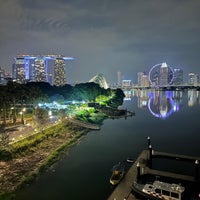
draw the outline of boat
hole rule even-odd
[[[113,185],[117,185],[121,180],[124,176],[125,174],[125,168],[123,164],[122,166],[120,162],[119,164],[115,165],[113,168],[112,174],[110,178],[110,183]]]
[[[152,183],[141,184],[136,182],[135,181],[132,188],[135,193],[152,200],[158,200],[162,199],[169,200],[181,200],[183,196],[185,189],[184,187],[179,184],[169,183],[164,182],[156,180]]]
[[[129,163],[133,163],[134,161],[135,160],[131,158],[127,158],[126,162],[127,161]]]

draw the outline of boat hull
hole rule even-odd
[[[110,179],[110,183],[113,185],[115,185],[119,184],[119,183],[122,179],[124,176],[125,172],[119,172],[121,173],[117,175],[113,173]]]
[[[150,200],[158,200],[162,199],[162,197],[156,196],[155,196],[152,194],[148,194],[143,192],[142,189],[142,185],[138,184],[139,183],[134,183],[132,188],[133,192],[137,193],[135,194],[142,196],[140,197],[144,197]]]

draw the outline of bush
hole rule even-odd
[[[4,161],[8,161],[8,160],[12,159],[12,153],[7,149],[1,149],[0,152],[0,160]]]

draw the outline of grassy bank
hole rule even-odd
[[[46,170],[54,163],[62,157],[70,147],[77,143],[81,138],[85,136],[89,129],[84,129],[80,127],[74,125],[66,121],[64,123],[55,125],[33,135],[18,142],[14,143],[7,148],[2,154],[5,156],[1,156],[0,165],[0,199],[13,199],[15,191],[21,188],[28,183],[32,182],[38,175]]]

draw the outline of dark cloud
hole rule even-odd
[[[69,76],[71,81],[77,80],[86,81],[97,73],[105,73],[109,82],[116,82],[117,72],[119,70],[136,81],[136,76],[137,72],[146,70],[153,65],[164,61],[173,66],[178,66],[183,68],[186,74],[190,71],[200,73],[198,65],[199,59],[198,53],[200,49],[199,39],[200,31],[199,21],[200,17],[200,2],[195,0],[167,0],[169,1],[161,0],[101,0],[33,0],[0,0],[0,65],[11,71],[11,66],[13,62],[13,57],[20,53],[40,54],[55,53],[73,56],[77,59],[69,64]]]

